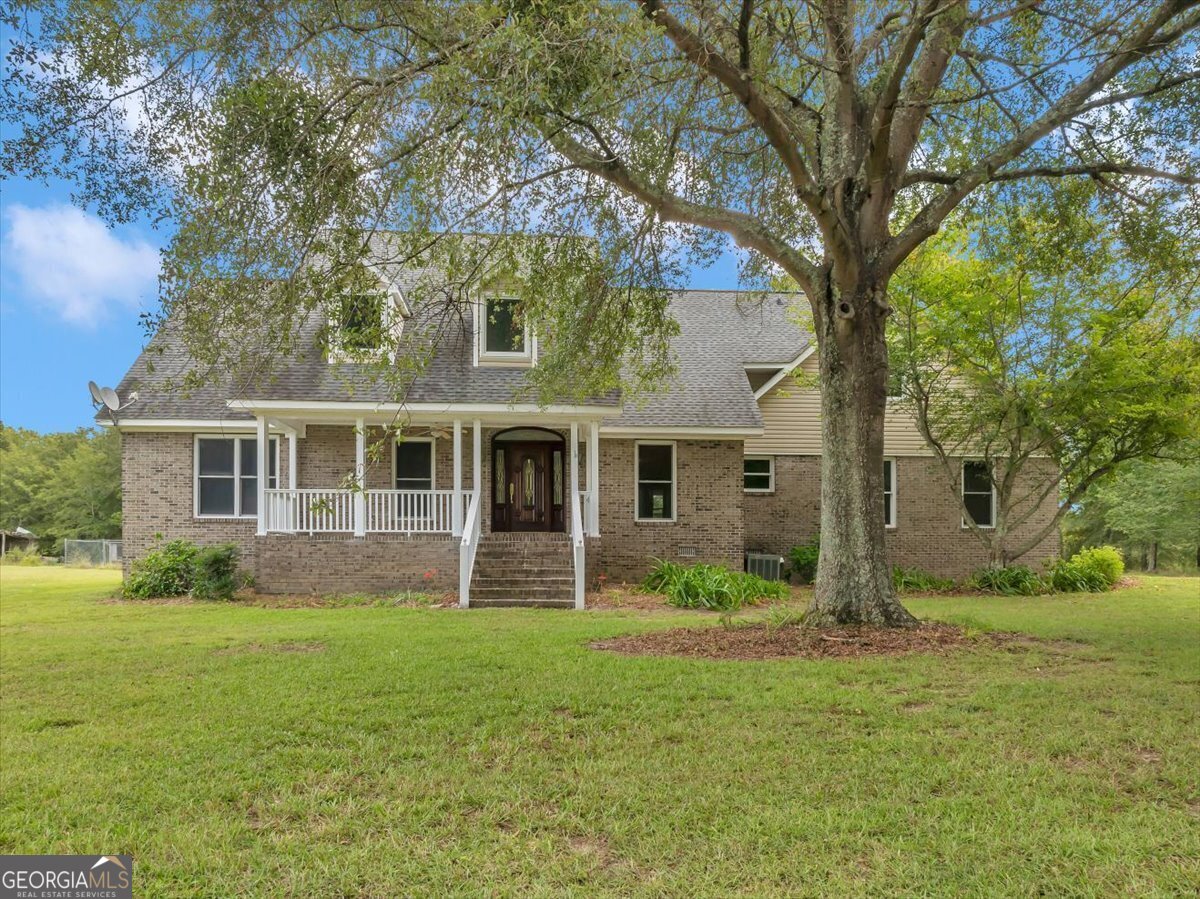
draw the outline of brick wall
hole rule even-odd
[[[372,534],[360,539],[331,534],[327,535],[273,535],[257,538],[258,547],[256,579],[258,590],[267,593],[345,593],[349,592],[388,593],[406,589],[437,593],[458,591],[459,542],[447,536],[406,537],[402,535]]]
[[[712,441],[682,440],[676,442],[676,521],[636,522],[634,499],[634,441],[629,439],[600,439],[600,544],[596,569],[613,581],[642,579],[655,558],[690,563],[703,561],[742,568],[744,537],[742,514],[742,443],[738,441]]]
[[[166,539],[185,538],[203,545],[231,542],[238,544],[242,551],[242,567],[253,572],[255,565],[255,519],[199,519],[194,516],[194,435],[189,433],[162,433],[126,432],[122,435],[122,486],[123,490],[122,531],[124,564],[127,572],[130,561],[145,555],[152,545],[156,534],[161,534]],[[286,470],[286,440],[281,447],[282,469]]]
[[[941,576],[960,578],[987,564],[987,550],[971,531],[962,527],[958,497],[935,460],[927,457],[897,457],[897,526],[886,531],[891,564],[907,567],[918,567]],[[786,554],[791,547],[806,541],[818,530],[820,511],[820,459],[816,456],[775,456],[775,492],[771,494],[743,494],[747,550]],[[1057,530],[1020,561],[1036,566],[1061,551]],[[1056,475],[1051,464],[1034,462],[1019,492]],[[1017,535],[1030,533],[1054,516],[1054,504],[1048,502]]]

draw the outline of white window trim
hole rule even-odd
[[[204,520],[257,520],[257,514],[241,514],[241,449],[240,444],[242,440],[257,440],[257,435],[241,434],[195,433],[193,443],[193,518]],[[201,439],[234,440],[234,497],[235,515],[212,514],[201,514],[199,507],[200,482],[199,463],[199,443]],[[268,489],[277,489],[281,475],[280,456],[281,441],[278,435],[268,435],[268,441],[274,441],[275,449],[276,488],[270,488],[268,471]]]
[[[381,292],[383,299],[382,346],[372,349],[347,349],[340,344],[341,324],[330,315],[327,318],[331,337],[328,349],[328,362],[333,363],[350,363],[366,361],[376,361],[384,359],[394,362],[398,343],[403,334],[404,321],[411,313],[407,304],[398,288],[383,281],[381,276]]]
[[[992,523],[987,525],[975,523],[976,527],[982,529],[995,529],[997,499],[994,480],[991,480],[991,513]],[[960,467],[960,497],[964,499],[967,494],[965,490],[965,466],[969,463],[987,464],[985,460],[973,459],[962,459]],[[963,501],[964,513],[961,524],[962,528],[967,529],[971,527],[971,523],[967,523],[965,515],[966,509]],[[980,492],[973,491],[971,495],[984,495]]]
[[[775,492],[775,468],[773,455],[757,454],[746,454],[743,459],[744,463],[749,460],[767,460],[769,464],[767,475],[768,475],[768,488],[749,488],[745,487],[745,466],[743,466],[743,490],[745,493],[760,494],[771,494]],[[761,473],[756,476],[761,476]]]
[[[403,489],[396,486],[397,482],[397,447],[402,443],[427,443],[431,444],[430,457],[430,490],[436,490],[437,457],[436,438],[431,436],[416,436],[397,438],[393,443],[391,466],[391,489]]]
[[[676,523],[678,514],[677,497],[678,474],[677,469],[677,441],[643,440],[634,441],[633,467],[634,499],[634,519],[636,523],[669,524]],[[672,513],[670,518],[639,518],[639,494],[640,490],[639,463],[640,449],[642,445],[649,446],[669,446],[671,450],[671,505]],[[647,483],[663,483],[660,481],[647,481]]]
[[[897,527],[898,515],[898,467],[895,457],[885,457],[883,461],[885,467],[890,464],[892,468],[891,487],[891,491],[885,490],[885,495],[890,493],[892,499],[890,520],[885,518],[885,527],[889,529],[894,529]]]
[[[530,367],[536,364],[537,356],[537,336],[528,320],[524,324],[524,337],[526,350],[522,351],[490,351],[486,349],[486,329],[484,325],[486,319],[488,302],[494,300],[506,300],[515,302],[517,298],[502,294],[488,294],[476,301],[474,319],[474,366],[495,366]]]

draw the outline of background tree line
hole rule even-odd
[[[121,454],[119,433],[109,429],[81,428],[71,432],[40,434],[31,430],[9,427],[0,422],[0,528],[10,530],[23,526],[38,536],[41,552],[59,555],[65,538],[119,538],[121,534]]]

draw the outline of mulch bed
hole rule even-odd
[[[913,653],[942,654],[960,650],[992,647],[1032,640],[1020,634],[992,632],[988,633],[970,632],[952,625],[929,622],[916,627],[887,629],[859,627],[818,629],[792,625],[769,629],[765,623],[745,624],[733,627],[679,628],[613,638],[589,644],[595,649],[633,655],[673,656],[725,660],[761,660],[790,658],[827,659],[901,655]]]

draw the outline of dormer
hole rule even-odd
[[[490,293],[482,296],[475,302],[474,321],[474,362],[476,366],[531,367],[537,363],[537,336],[530,324],[520,313],[519,302],[516,298],[502,293]]]
[[[393,359],[402,334],[405,320],[411,316],[411,311],[400,290],[383,276],[375,267],[368,265],[364,267],[363,276],[331,306],[329,318],[329,362],[375,361],[384,358]]]

